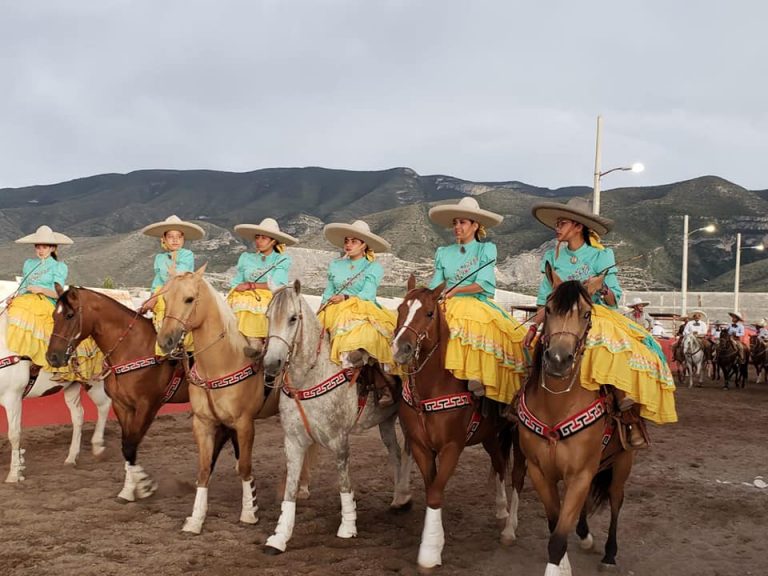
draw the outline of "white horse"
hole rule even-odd
[[[705,358],[705,352],[698,338],[694,333],[684,335],[681,344],[685,360],[685,366],[689,380],[689,388],[693,388],[694,372],[698,375],[699,381],[698,385],[703,386],[703,378]]]
[[[65,401],[70,412],[73,430],[69,451],[65,463],[74,465],[80,452],[84,411],[81,403],[80,382],[57,382],[52,380],[53,373],[41,370],[33,385],[29,387],[31,362],[21,358],[7,347],[6,340],[8,317],[4,310],[0,314],[0,404],[5,408],[8,424],[8,436],[11,447],[11,459],[10,470],[5,482],[13,483],[23,481],[25,465],[24,455],[25,450],[21,448],[21,427],[22,399],[48,395],[63,389]],[[104,431],[111,403],[104,390],[103,380],[94,379],[85,384],[86,390],[98,409],[98,418],[91,441],[93,454],[98,457],[104,450]]]
[[[411,458],[407,445],[401,453],[396,434],[395,423],[398,407],[381,408],[376,405],[370,392],[361,413],[358,401],[358,391],[353,371],[343,371],[330,360],[330,339],[307,302],[300,294],[300,284],[297,280],[293,286],[277,290],[268,309],[269,331],[267,351],[263,361],[267,375],[282,375],[282,383],[279,402],[281,421],[285,434],[285,451],[287,462],[287,476],[279,521],[275,530],[266,543],[266,553],[277,554],[285,551],[294,527],[299,475],[307,450],[315,444],[325,447],[334,454],[339,475],[341,506],[341,522],[336,535],[341,538],[356,537],[356,506],[349,473],[349,434],[378,425],[394,471],[395,490],[391,509],[408,509],[411,504],[410,478]]]

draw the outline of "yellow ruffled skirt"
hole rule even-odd
[[[67,367],[55,368],[49,365],[45,356],[53,331],[54,324],[53,317],[54,305],[50,299],[40,294],[27,293],[14,298],[7,310],[8,318],[7,347],[19,355],[29,357],[34,364],[47,371],[57,373],[60,379],[68,381],[86,381],[99,374],[103,367],[103,355],[91,337],[87,338],[79,345]]]
[[[159,332],[165,316],[166,305],[165,304],[164,297],[161,295],[157,297],[155,307],[152,309],[153,315],[152,319],[156,332]],[[187,352],[192,352],[194,349],[193,341],[191,332],[186,334],[183,343],[184,347]],[[158,356],[164,356],[165,354],[156,342],[155,347],[155,354]],[[162,287],[155,290],[156,293],[162,289]]]
[[[268,320],[266,316],[267,308],[273,297],[272,292],[266,289],[239,291],[231,290],[227,297],[227,302],[237,318],[239,331],[245,336],[251,338],[266,338],[268,334]]]
[[[363,349],[381,364],[394,371],[394,364],[390,344],[398,316],[394,311],[378,307],[375,303],[354,297],[344,301],[328,305],[319,315],[320,324],[330,333],[332,343],[331,360],[341,365],[341,354],[359,349]]]
[[[583,387],[596,391],[601,385],[610,384],[623,391],[637,403],[641,405],[641,416],[658,424],[677,421],[674,394],[675,386],[673,377],[659,345],[647,331],[638,324],[605,306],[595,305],[592,314],[592,326],[588,335],[581,367],[581,382]]]
[[[522,343],[527,330],[517,321],[503,313],[492,301],[486,302],[474,297],[459,296],[446,300],[446,318],[450,331],[450,337],[446,353],[446,369],[450,370],[457,378],[465,380],[477,380],[483,383],[488,398],[504,403],[510,403],[521,386],[526,373],[527,362]]]

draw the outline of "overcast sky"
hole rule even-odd
[[[514,1],[458,0],[78,0],[73,2],[0,0],[0,71],[0,187],[49,183],[101,173],[151,168],[249,170],[279,166],[318,166],[365,170],[407,165],[422,174],[442,173],[473,180],[518,180],[541,186],[592,185],[596,115],[603,114],[603,170],[641,160],[647,167],[643,174],[615,173],[604,178],[602,188],[669,183],[711,173],[752,189],[768,189],[768,105],[766,71],[768,67],[768,3],[762,1],[578,0]]]

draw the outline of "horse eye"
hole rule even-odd
[[[66,319],[69,320],[73,318],[74,316],[74,312],[68,312],[65,316]]]
[[[431,311],[427,313],[427,317],[431,319],[434,315],[434,311]]]
[[[297,314],[296,316],[295,314],[291,316],[290,321],[291,323],[295,323],[297,320]]]
[[[194,297],[188,297],[183,301],[187,304],[190,304],[194,302]]]

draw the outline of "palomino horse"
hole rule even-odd
[[[403,400],[399,413],[425,484],[427,509],[418,557],[419,570],[428,571],[441,564],[444,541],[442,514],[445,487],[454,472],[465,446],[481,443],[490,456],[496,482],[495,516],[502,526],[501,543],[510,545],[516,538],[519,496],[525,477],[525,464],[517,442],[517,431],[499,412],[493,404],[488,406],[488,416],[482,415],[478,403],[467,389],[467,382],[456,378],[445,367],[445,355],[450,334],[441,298],[444,284],[433,290],[415,287],[415,279],[411,275],[407,285],[408,291],[398,309],[398,320],[392,345],[395,361],[405,367],[408,375],[403,384]],[[512,476],[513,492],[508,506],[505,479],[512,445],[515,449]]]
[[[232,441],[237,461],[237,469],[242,485],[242,507],[240,521],[249,524],[258,523],[255,490],[252,474],[252,449],[254,441],[254,420],[263,408],[265,396],[263,370],[242,352],[247,343],[238,330],[236,318],[224,300],[203,277],[205,265],[196,271],[171,276],[164,289],[166,314],[157,336],[157,342],[163,352],[170,353],[175,350],[188,331],[193,335],[195,364],[188,373],[193,432],[198,449],[197,491],[192,515],[185,520],[183,531],[200,534],[207,513],[208,497],[208,484],[219,453],[227,441]]]
[[[23,399],[44,396],[63,390],[65,401],[70,412],[73,430],[69,451],[65,463],[75,464],[80,451],[84,413],[80,396],[81,382],[53,381],[51,372],[41,370],[35,380],[30,378],[31,361],[22,358],[7,348],[6,339],[8,316],[4,313],[0,313],[0,404],[5,408],[8,424],[8,436],[11,447],[11,460],[10,469],[5,481],[10,483],[23,481],[24,459],[25,450],[21,448],[21,420]],[[86,383],[82,383],[97,408],[98,417],[91,440],[93,455],[98,456],[104,452],[104,431],[109,411],[110,401],[105,393],[103,379],[93,379]]]
[[[689,384],[689,388],[693,387],[694,376],[698,374],[698,385],[702,387],[706,355],[706,351],[697,335],[690,333],[683,336],[679,346],[682,350],[685,363],[685,369],[688,375]]]
[[[768,347],[765,341],[756,335],[750,336],[750,359],[756,370],[756,383],[760,382],[761,373],[763,376],[763,381],[768,383]]]
[[[280,516],[275,532],[266,542],[266,553],[277,554],[285,551],[294,527],[299,472],[307,450],[314,445],[321,445],[334,453],[339,479],[342,519],[336,535],[342,539],[357,536],[355,502],[349,472],[349,434],[378,425],[394,469],[395,491],[391,506],[394,510],[411,508],[411,497],[409,484],[411,460],[408,450],[400,451],[395,430],[397,405],[385,408],[378,407],[372,399],[372,392],[358,398],[358,370],[342,369],[330,360],[331,344],[329,334],[323,330],[316,316],[300,293],[301,284],[297,281],[291,286],[276,291],[268,309],[269,329],[267,352],[264,357],[264,368],[267,374],[283,377],[279,405],[282,425],[285,433],[285,451],[287,463],[287,476]]]
[[[585,519],[606,497],[610,500],[611,518],[608,538],[601,564],[606,568],[615,568],[617,522],[624,495],[624,485],[632,468],[633,452],[623,450],[611,418],[605,418],[611,409],[609,400],[598,391],[590,391],[580,385],[581,360],[591,325],[592,301],[584,286],[578,281],[561,282],[548,263],[545,272],[555,288],[546,304],[542,336],[535,350],[533,369],[518,405],[520,424],[520,444],[529,464],[529,475],[545,508],[551,535],[548,547],[549,558],[544,576],[570,576],[571,570],[567,555],[567,539],[575,526],[583,549],[592,548],[593,540]],[[560,480],[565,484],[564,496],[561,504],[558,488]]]
[[[746,382],[748,370],[749,360],[748,356],[749,350],[744,348],[744,362],[740,362],[738,355],[737,345],[729,334],[727,329],[723,329],[719,338],[717,348],[717,365],[723,375],[724,383],[723,389],[730,389],[729,381],[732,375],[734,378],[734,388],[744,388]]]
[[[125,462],[124,484],[117,498],[122,502],[130,502],[153,495],[158,485],[136,462],[138,448],[160,408],[166,403],[182,403],[190,401],[180,362],[171,360],[161,361],[155,357],[156,332],[151,321],[106,295],[81,287],[70,287],[66,292],[58,285],[59,298],[54,314],[54,336],[49,343],[47,358],[52,367],[66,365],[72,352],[84,338],[92,337],[105,356],[106,377],[105,384],[122,431],[122,452]]]

